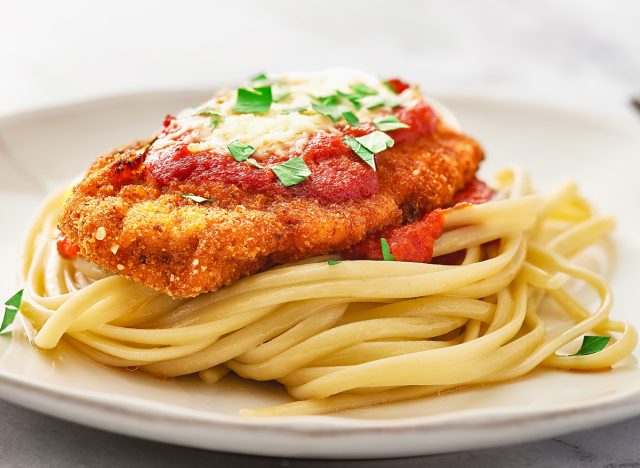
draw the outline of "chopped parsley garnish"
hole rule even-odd
[[[381,131],[387,131],[405,128],[409,128],[410,126],[401,121],[394,115],[386,115],[373,120],[374,125]]]
[[[376,170],[374,154],[366,148],[355,138],[347,137],[342,139],[355,153],[375,171]]]
[[[610,336],[584,336],[581,347],[573,356],[588,355],[596,353],[602,350],[609,342],[611,338]]]
[[[212,203],[214,201],[197,195],[189,194],[181,194],[182,197],[189,199],[197,203],[201,203],[208,202]]]
[[[291,92],[286,90],[281,89],[279,90],[275,89],[277,90],[272,91],[273,97],[273,102],[281,102],[288,98],[291,94]]]
[[[271,168],[282,184],[287,187],[295,185],[302,182],[307,179],[307,177],[312,174],[302,157],[295,157],[279,165],[271,166]]]
[[[245,161],[253,154],[256,152],[255,148],[250,145],[245,145],[241,143],[237,140],[231,142],[227,147],[235,160],[240,162]]]
[[[2,322],[0,326],[0,333],[3,333],[14,321],[22,302],[23,290],[21,290],[16,293],[4,303],[5,307],[4,314]]]
[[[381,241],[381,249],[384,262],[385,261],[395,261],[394,257],[391,253],[390,247],[386,239],[385,238],[381,238],[380,243]]]
[[[247,158],[245,162],[251,166],[254,167],[261,169],[264,169],[264,166],[259,163],[254,159],[252,158]]]
[[[251,82],[262,81],[267,80],[267,78],[266,74],[262,73],[259,74],[255,76],[250,79]]]
[[[216,113],[213,108],[208,107],[198,111],[195,115],[206,117],[210,117],[210,125],[211,129],[215,129],[223,119],[222,115]]]
[[[360,100],[363,96],[359,94],[355,93],[346,93],[341,91],[337,91],[336,95],[347,100],[353,105],[356,110],[357,110],[361,109],[362,105],[361,106]]]
[[[377,95],[378,91],[372,88],[360,83],[361,84],[356,84],[350,85],[350,87],[355,93],[360,95],[362,96]]]
[[[378,153],[394,146],[394,140],[388,135],[380,131],[376,131],[369,134],[359,137],[354,138],[360,143],[367,149],[373,153]]]
[[[237,91],[237,99],[233,111],[239,113],[247,113],[262,114],[268,112],[273,101],[271,86],[264,86],[251,89],[239,88]]]
[[[349,124],[353,126],[360,126],[360,122],[358,118],[354,113],[350,111],[347,111],[342,113],[342,115]]]
[[[380,131],[376,131],[360,137],[351,138],[350,136],[342,139],[358,156],[375,170],[376,170],[374,155],[394,145],[394,140],[386,134]]]
[[[394,94],[399,94],[397,91],[390,82],[385,80],[385,81],[382,82],[384,86],[388,89]]]
[[[329,117],[332,121],[337,122],[341,118],[343,113],[343,109],[338,105],[332,104],[328,104],[312,103],[311,105],[314,110],[323,115]]]
[[[328,265],[336,265],[342,262],[339,260],[329,260],[327,261]]]
[[[282,110],[281,113],[283,114],[302,113],[306,112],[310,109],[309,108],[308,106],[298,106],[300,107],[295,107],[288,109]]]

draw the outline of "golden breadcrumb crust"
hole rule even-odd
[[[116,149],[98,159],[68,198],[59,218],[59,228],[80,250],[80,256],[106,269],[111,270],[175,297],[190,297],[214,290],[273,265],[346,249],[371,233],[451,202],[454,194],[472,179],[483,156],[482,148],[469,137],[441,128],[434,135],[398,145],[381,153],[377,158],[380,192],[365,200],[323,205],[313,198],[248,193],[235,186],[216,182],[206,183],[174,182],[161,189],[145,180],[141,162],[145,142],[138,142]],[[180,195],[193,192],[215,202],[198,204]]]

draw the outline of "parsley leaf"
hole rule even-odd
[[[273,93],[273,102],[281,102],[288,98],[291,94],[291,92],[286,90],[281,89],[277,89],[271,93]]]
[[[361,83],[357,84],[350,85],[350,88],[357,94],[358,94],[362,96],[377,95],[378,91]]]
[[[295,185],[302,182],[307,179],[307,177],[312,174],[302,157],[295,157],[281,164],[270,167],[282,184],[287,187]]]
[[[327,261],[328,265],[336,265],[342,262],[339,260],[329,260]]]
[[[245,162],[251,166],[254,167],[261,169],[264,169],[264,166],[259,163],[253,158],[247,158]]]
[[[189,199],[197,203],[209,202],[213,203],[213,200],[202,197],[197,195],[189,194],[181,194],[182,197]]]
[[[259,73],[259,74],[255,76],[250,79],[251,82],[262,81],[267,80],[267,77],[265,73]]]
[[[222,115],[216,113],[214,109],[210,107],[206,107],[198,111],[195,115],[199,116],[208,117],[210,118],[210,125],[211,129],[215,129],[223,119]]]
[[[388,89],[394,94],[399,94],[397,91],[390,82],[385,80],[385,81],[382,82],[384,86]]]
[[[610,336],[584,336],[582,344],[578,352],[575,353],[574,356],[583,355],[588,355],[596,353],[602,350],[609,342],[611,338]]]
[[[239,113],[249,113],[260,114],[268,112],[273,101],[271,85],[252,89],[239,88],[237,91],[237,99],[233,111]]]
[[[355,138],[347,137],[342,139],[355,153],[375,171],[376,170],[374,153],[366,148]]]
[[[362,106],[360,102],[360,100],[363,96],[359,94],[355,93],[351,94],[340,91],[336,91],[338,96],[347,100],[349,100],[356,110],[360,110]]]
[[[367,149],[373,153],[378,153],[394,146],[394,141],[391,137],[384,133],[380,131],[376,131],[369,134],[359,137],[354,138]]]
[[[355,153],[373,169],[376,170],[374,155],[394,145],[394,140],[386,134],[380,131],[376,131],[369,134],[359,137],[354,138],[348,137],[342,139]]]
[[[360,122],[358,118],[354,113],[350,111],[347,111],[342,113],[342,115],[349,124],[353,126],[360,126]]]
[[[4,303],[5,307],[4,315],[2,322],[0,326],[0,333],[3,333],[14,321],[22,302],[23,290],[21,290],[16,293]]]
[[[309,107],[305,106],[297,106],[299,107],[288,108],[290,109],[285,109],[281,111],[281,114],[303,113],[309,111]]]
[[[314,110],[323,115],[329,117],[332,121],[337,122],[342,116],[343,111],[339,105],[333,104],[324,104],[312,103],[311,106]]]
[[[384,261],[395,261],[394,257],[391,253],[390,247],[386,239],[385,238],[381,238],[381,248],[382,254]]]
[[[256,151],[255,148],[250,145],[245,145],[241,143],[237,140],[231,142],[227,147],[235,160],[240,162],[245,161]]]
[[[381,131],[387,131],[399,129],[404,128],[408,128],[410,126],[401,121],[394,115],[386,115],[373,120],[374,125]]]

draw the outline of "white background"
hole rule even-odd
[[[259,71],[310,70],[342,65],[366,69],[382,76],[397,75],[423,83],[427,90],[481,91],[543,100],[601,112],[623,114],[630,112],[628,104],[631,93],[640,93],[640,2],[636,0],[587,1],[583,0],[446,1],[358,0],[178,1],[68,1],[0,0],[0,113],[128,91],[212,86],[221,81],[235,82]]]
[[[0,115],[111,94],[147,90],[215,87],[220,82],[232,83],[260,71],[307,70],[349,65],[384,76],[397,76],[422,83],[426,90],[501,95],[558,104],[621,120],[638,120],[629,103],[632,95],[640,95],[640,0],[585,1],[581,0],[449,1],[354,0],[296,1],[123,1],[68,1],[0,0]],[[35,414],[0,401],[0,465],[105,466],[166,466],[191,459],[201,463],[285,466],[290,462],[213,454],[155,444],[102,433]],[[640,419],[615,426],[522,446],[463,455],[430,458],[442,466],[538,466],[600,466],[637,461],[640,457]],[[427,460],[409,462],[408,466],[422,466]]]

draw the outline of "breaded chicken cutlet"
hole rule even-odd
[[[68,245],[77,246],[81,258],[175,297],[191,297],[216,289],[271,266],[323,254],[343,251],[382,229],[410,222],[434,209],[452,204],[455,194],[473,179],[484,153],[476,142],[452,128],[424,99],[417,88],[395,79],[385,82],[357,71],[332,71],[314,74],[293,74],[256,78],[250,86],[219,94],[203,105],[166,118],[158,137],[116,149],[97,160],[80,183],[74,187],[59,217],[59,227]]]

